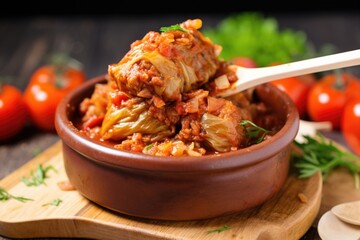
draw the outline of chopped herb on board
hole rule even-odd
[[[41,164],[39,164],[36,169],[35,171],[31,171],[30,176],[30,178],[24,177],[21,179],[23,183],[27,186],[38,186],[42,184],[45,184],[45,179],[48,177],[47,174],[49,170],[52,170],[56,172],[56,171],[52,166],[48,166],[44,168]]]
[[[326,139],[321,133],[316,133],[318,134],[314,137],[307,135],[303,136],[305,139],[305,141],[301,143],[295,140],[294,142],[295,146],[299,148],[300,151],[292,153],[295,168],[299,171],[299,178],[305,178],[310,177],[319,172],[322,174],[323,181],[325,181],[330,172],[339,167],[347,169],[353,175],[355,183],[355,188],[359,189],[360,158],[359,157],[348,151],[341,149],[337,146],[330,140]]]
[[[11,194],[3,188],[0,187],[0,201],[6,201],[10,199],[14,199],[19,201],[22,202],[28,201],[32,201],[33,199],[23,197],[19,196],[15,196]]]
[[[172,25],[167,27],[161,27],[160,30],[161,32],[165,32],[179,30],[179,31],[188,32],[188,31],[180,26],[180,24],[174,24],[176,25]]]
[[[226,225],[225,225],[221,227],[213,230],[210,230],[207,232],[208,234],[213,233],[219,233],[224,231],[227,230],[228,230],[232,228]]]
[[[41,206],[46,206],[50,205],[55,206],[59,206],[62,201],[62,200],[58,198],[56,199],[55,199],[51,202],[44,204]]]

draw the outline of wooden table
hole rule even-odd
[[[155,16],[149,15],[141,17],[133,15],[110,16],[102,15],[98,16],[84,15],[79,17],[69,16],[59,16],[53,17],[38,15],[19,18],[8,17],[0,18],[0,76],[12,76],[12,83],[23,90],[26,86],[33,71],[43,63],[44,58],[50,53],[57,51],[67,52],[72,56],[84,64],[86,73],[89,79],[106,72],[108,64],[118,62],[129,49],[129,45],[135,40],[143,37],[145,33],[151,30],[157,30],[162,26],[166,26],[183,21],[190,18],[201,18],[204,26],[214,26],[229,13],[223,12],[219,14],[191,14],[159,15]],[[306,32],[309,40],[317,47],[329,43],[337,47],[337,51],[345,51],[357,49],[360,45],[360,16],[357,11],[342,11],[340,12],[279,12],[272,14],[279,21],[280,27],[298,29]],[[59,138],[56,133],[41,132],[28,125],[15,140],[0,145],[0,180],[33,158],[38,152],[46,149],[57,142]],[[309,230],[302,239],[319,239],[315,226]],[[339,132],[325,133],[330,138],[334,139],[338,142],[344,144],[344,140]],[[360,78],[360,67],[353,67],[348,69]]]

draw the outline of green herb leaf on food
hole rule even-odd
[[[183,32],[187,32],[189,31],[185,29],[180,26],[180,24],[174,24],[176,25],[172,25],[167,27],[161,27],[160,30],[161,32],[165,32],[178,30]]]
[[[145,147],[145,150],[148,151],[155,145],[152,143],[150,144]]]
[[[250,142],[253,143],[259,143],[263,141],[265,137],[270,131],[263,128],[257,125],[251,121],[247,120],[243,120],[239,123],[245,128],[246,135],[250,138]]]

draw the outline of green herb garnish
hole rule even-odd
[[[47,174],[49,170],[52,170],[56,172],[56,171],[52,166],[48,166],[45,168],[40,164],[39,164],[35,171],[31,171],[30,175],[32,176],[30,178],[22,177],[22,182],[27,186],[38,186],[42,184],[46,185],[45,183],[45,179],[48,177]]]
[[[28,201],[32,201],[33,199],[17,196],[15,196],[9,193],[9,192],[4,189],[0,187],[0,201],[6,201],[10,199],[14,199],[22,202]]]
[[[43,206],[49,206],[47,205],[59,206],[62,201],[61,199],[57,198],[58,199],[54,199],[52,202],[41,205]]]
[[[209,230],[207,233],[209,234],[212,233],[219,233],[229,229],[230,229],[232,228],[226,225],[225,225],[221,227],[213,230]]]
[[[153,146],[153,144],[150,144],[146,146],[145,149],[147,151],[149,151]]]
[[[338,147],[334,145],[332,141],[325,138],[321,133],[317,133],[316,137],[312,137],[308,135],[303,136],[305,141],[301,143],[295,140],[294,141],[295,146],[299,147],[300,153],[293,152],[292,155],[294,163],[294,166],[298,169],[300,178],[305,178],[310,177],[320,171],[324,182],[325,181],[330,172],[336,168],[341,167],[348,169],[352,175],[353,175],[356,189],[360,188],[359,187],[360,157],[357,156],[349,151],[343,150]]]
[[[160,30],[161,32],[165,32],[178,30],[183,32],[187,32],[189,31],[185,29],[180,26],[180,24],[174,24],[176,25],[172,25],[167,27],[161,27]]]
[[[244,126],[246,133],[246,134],[250,139],[251,142],[259,143],[263,141],[265,137],[270,131],[267,130],[257,125],[251,121],[249,120],[242,120],[240,123],[240,125]]]

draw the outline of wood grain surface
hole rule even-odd
[[[22,202],[12,199],[1,203],[1,208],[7,211],[0,211],[0,235],[12,238],[69,237],[74,237],[104,239],[217,239],[225,239],[298,239],[305,234],[316,218],[320,207],[322,188],[321,176],[317,175],[309,179],[301,180],[295,176],[290,175],[283,189],[269,201],[259,207],[237,214],[201,221],[165,221],[142,219],[128,216],[105,209],[95,204],[83,197],[76,191],[62,191],[57,184],[62,181],[66,181],[67,177],[64,169],[60,141],[41,154],[2,180],[0,186],[15,196],[29,197],[32,201]],[[52,166],[56,171],[49,171],[44,185],[28,187],[20,180],[23,176],[28,177],[31,171],[35,169],[40,164],[45,167]],[[226,225],[231,228],[222,232],[207,233],[209,231],[221,228]],[[55,199],[62,199],[60,206],[46,205]],[[305,202],[299,198],[299,194],[305,196]]]

